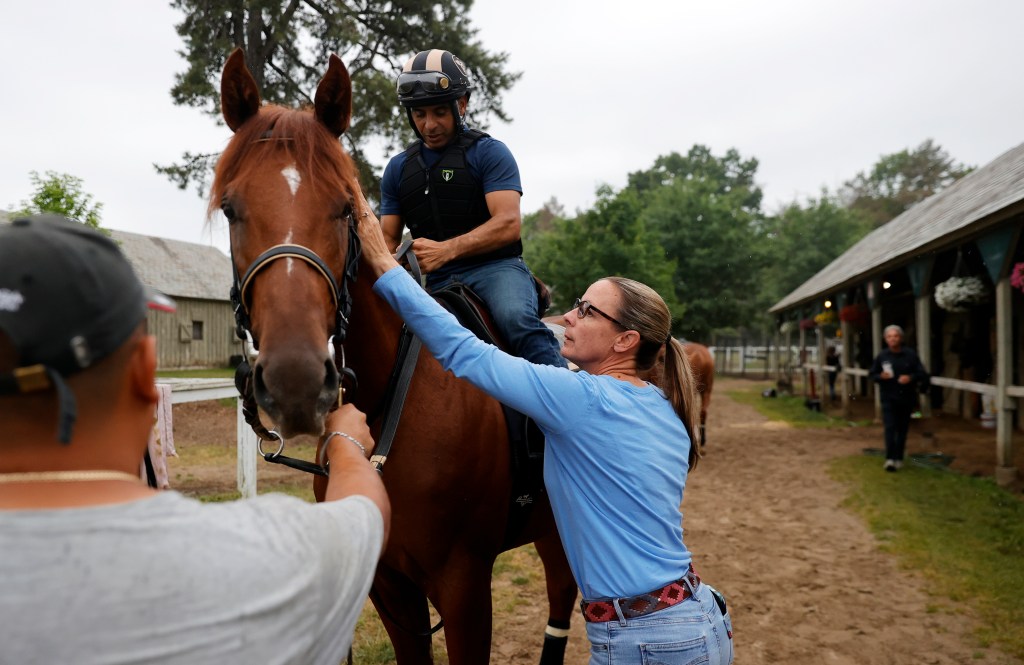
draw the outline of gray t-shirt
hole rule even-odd
[[[361,495],[315,505],[285,495],[269,494],[246,501],[206,505],[173,492],[163,492],[151,498],[123,504],[52,510],[0,511],[0,664],[182,663],[190,665],[248,663],[338,664],[346,655],[372,579],[383,540],[383,519],[377,506]]]

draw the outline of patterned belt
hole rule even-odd
[[[586,622],[606,622],[619,619],[614,605],[618,605],[624,618],[630,619],[649,614],[684,601],[691,596],[690,588],[696,589],[700,582],[700,578],[691,567],[684,577],[665,586],[647,593],[630,597],[587,601],[582,599],[580,606]]]

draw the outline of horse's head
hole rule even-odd
[[[331,55],[328,70],[317,88],[313,111],[261,105],[259,91],[239,48],[230,55],[222,74],[221,97],[223,117],[234,135],[220,158],[211,191],[210,211],[220,208],[228,219],[233,266],[236,276],[233,292],[240,329],[251,334],[258,353],[249,378],[257,403],[275,424],[282,436],[322,433],[324,417],[337,398],[339,379],[329,338],[344,334],[347,323],[347,281],[354,278],[357,245],[351,220],[353,201],[359,185],[354,165],[337,140],[348,127],[351,113],[351,80],[339,57]]]

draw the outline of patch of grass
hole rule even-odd
[[[758,412],[772,420],[783,421],[795,427],[840,428],[868,424],[849,421],[806,408],[804,396],[779,396],[772,398],[762,397],[762,391],[770,388],[769,383],[749,388],[729,390],[725,393],[735,401],[755,408]]]
[[[395,662],[395,655],[393,647],[385,629],[371,603],[367,602],[356,625],[352,647],[353,657],[353,662],[374,665],[387,665]]]
[[[233,378],[235,373],[233,368],[228,367],[224,368],[212,368],[198,369],[176,370],[163,370],[157,371],[157,378]]]
[[[215,503],[235,501],[241,498],[241,494],[237,490],[230,492],[208,493],[197,495],[195,498],[204,503]]]
[[[876,457],[857,457],[835,459],[829,472],[850,489],[845,505],[864,517],[870,528],[883,543],[882,548],[897,556],[902,565],[922,573],[928,581],[930,593],[970,606],[981,620],[976,636],[982,645],[995,644],[1016,658],[1024,658],[1024,601],[1020,592],[1024,587],[1024,502],[988,480],[907,465],[897,474],[882,473]]]

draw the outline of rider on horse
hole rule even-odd
[[[427,288],[431,293],[454,283],[465,284],[485,302],[500,336],[514,354],[542,364],[566,366],[553,333],[540,321],[537,286],[522,257],[520,201],[522,190],[516,161],[505,144],[465,124],[465,115],[472,87],[468,71],[460,59],[448,51],[436,49],[420,52],[406,62],[397,82],[398,98],[418,139],[391,159],[384,172],[381,189],[381,224],[392,251],[400,244],[404,227],[408,227],[414,240],[412,248],[427,278]]]

